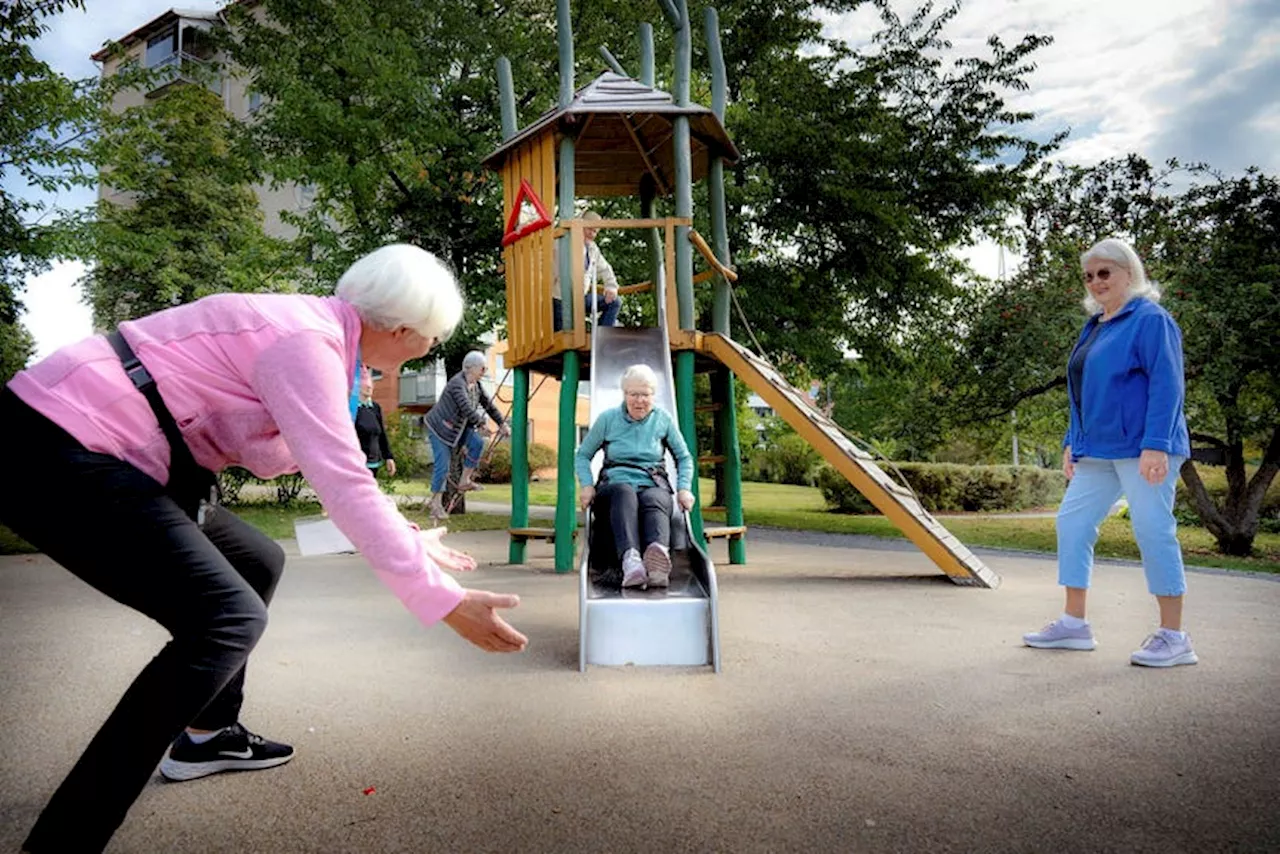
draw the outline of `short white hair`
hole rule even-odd
[[[355,307],[362,320],[374,327],[388,331],[404,326],[425,337],[442,341],[450,336],[462,318],[463,299],[454,275],[437,257],[418,247],[406,244],[391,244],[370,252],[353,263],[341,277],[336,288],[336,295]]]
[[[474,350],[469,352],[465,355],[462,364],[463,371],[470,371],[476,368],[483,368],[487,367],[487,360],[484,353]]]
[[[619,386],[624,392],[629,384],[637,384],[642,383],[648,386],[651,392],[656,392],[658,381],[655,372],[645,364],[633,364],[626,369],[622,375]]]
[[[1130,281],[1126,296],[1126,302],[1136,297],[1144,297],[1154,302],[1158,302],[1161,294],[1157,284],[1147,279],[1144,266],[1136,251],[1126,242],[1116,238],[1108,238],[1099,242],[1080,256],[1082,269],[1090,260],[1102,260],[1109,261],[1123,268],[1129,273]],[[1085,309],[1090,315],[1101,313],[1103,308],[1086,289],[1086,296],[1083,302]]]

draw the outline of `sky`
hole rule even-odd
[[[946,30],[954,55],[985,55],[986,38],[995,33],[1009,46],[1028,33],[1054,36],[1053,44],[1035,53],[1029,91],[1008,94],[1009,105],[1036,113],[1036,119],[1021,129],[1024,134],[1044,141],[1063,129],[1071,132],[1057,159],[1083,165],[1134,152],[1156,163],[1173,156],[1185,162],[1202,161],[1230,174],[1254,165],[1271,174],[1280,173],[1280,0],[968,0]],[[38,56],[69,77],[85,77],[98,73],[89,56],[108,39],[119,38],[172,7],[172,0],[86,0],[86,11],[70,10],[54,20],[52,31],[34,47]],[[27,282],[25,322],[37,340],[37,358],[91,333],[90,315],[74,284],[84,266],[70,262]],[[877,28],[876,12],[868,8],[824,20],[827,32],[863,44]],[[993,244],[981,244],[962,253],[983,275],[997,275],[1000,253]],[[93,202],[92,192],[63,193],[55,203],[71,209]],[[895,10],[905,18],[921,5],[917,0],[892,0]],[[206,0],[188,0],[178,8],[209,10],[223,5]]]

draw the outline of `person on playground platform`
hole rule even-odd
[[[584,509],[594,502],[597,515],[608,519],[622,570],[622,587],[668,587],[672,563],[669,550],[672,494],[664,463],[664,450],[670,450],[678,466],[678,491],[675,496],[683,510],[690,511],[695,503],[691,490],[694,463],[683,438],[668,412],[652,407],[658,379],[650,367],[638,363],[627,368],[619,382],[624,398],[623,406],[600,413],[575,454],[575,468],[580,487],[580,503]],[[606,453],[599,484],[593,487],[591,461],[602,447]]]
[[[1159,291],[1146,277],[1143,264],[1131,246],[1117,239],[1106,239],[1089,249],[1082,257],[1088,319],[1068,360],[1069,428],[1064,440],[1063,469],[1070,482],[1057,514],[1059,582],[1065,589],[1065,613],[1040,631],[1023,635],[1026,645],[1038,648],[1093,650],[1097,644],[1085,610],[1098,528],[1122,493],[1127,499],[1149,591],[1157,600],[1161,626],[1129,658],[1134,665],[1165,667],[1198,663],[1189,637],[1181,628],[1186,579],[1173,510],[1178,472],[1191,451],[1183,408],[1185,387],[1181,331],[1172,317],[1158,305]]]
[[[95,588],[163,625],[173,638],[136,678],[43,811],[23,846],[30,853],[102,851],[157,767],[169,780],[187,780],[222,771],[266,769],[292,760],[294,748],[252,734],[240,722],[246,660],[267,626],[267,608],[285,564],[280,546],[212,501],[215,472],[236,464],[265,479],[301,470],[341,531],[357,546],[375,573],[425,625],[443,621],[466,640],[488,651],[521,651],[528,642],[496,613],[519,603],[517,597],[463,589],[446,571],[472,570],[475,560],[442,544],[443,528],[423,533],[384,501],[352,427],[350,400],[363,363],[394,375],[402,362],[422,356],[457,325],[464,305],[454,277],[435,257],[416,247],[394,244],[355,261],[337,283],[336,296],[219,294],[119,325],[118,332],[69,345],[15,376],[0,393],[0,421],[24,444],[8,462],[8,475],[25,488],[0,491],[0,522]],[[67,490],[89,511],[74,518],[75,536],[67,536]]]
[[[486,413],[495,423],[500,436],[510,436],[510,428],[481,385],[480,380],[487,371],[487,361],[483,353],[471,350],[464,358],[462,369],[449,380],[440,399],[427,414],[426,425],[433,456],[430,515],[437,520],[448,518],[448,513],[443,504],[443,493],[450,467],[450,461],[453,450],[461,445],[465,451],[462,476],[456,488],[462,492],[480,489],[475,477],[484,446],[484,438],[489,435]]]
[[[584,270],[584,314],[590,320],[593,310],[593,297],[598,326],[609,327],[615,326],[623,301],[615,273],[596,242],[597,228],[585,227],[583,231],[584,239],[584,256],[581,262]],[[561,292],[559,280],[560,270],[558,261],[559,241],[554,241],[553,247],[553,328],[557,331],[563,329],[562,300],[558,297]],[[603,218],[596,211],[587,211],[582,216],[583,220],[598,221]],[[603,285],[603,293],[595,293],[598,285]]]

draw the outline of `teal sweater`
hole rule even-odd
[[[628,415],[624,404],[618,408],[605,411],[598,417],[575,454],[575,468],[580,485],[592,485],[591,461],[601,447],[605,447],[605,460],[652,468],[663,464],[664,445],[669,448],[678,465],[678,489],[687,490],[691,488],[694,463],[682,436],[669,415],[664,410],[654,409],[642,420],[636,422]],[[627,483],[637,487],[657,485],[645,472],[624,466],[609,469],[608,478],[615,483]]]

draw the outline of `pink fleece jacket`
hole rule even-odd
[[[337,525],[365,557],[377,575],[423,623],[432,624],[448,614],[461,600],[465,591],[425,554],[420,532],[392,508],[379,491],[357,441],[348,406],[362,326],[354,307],[339,299],[294,295],[215,295],[119,326],[123,335],[150,373],[198,463],[213,471],[240,465],[263,479],[301,470]],[[169,477],[169,446],[144,396],[135,389],[105,337],[96,336],[61,349],[15,376],[8,385],[20,398],[78,439],[88,449],[125,460],[164,485]]]

